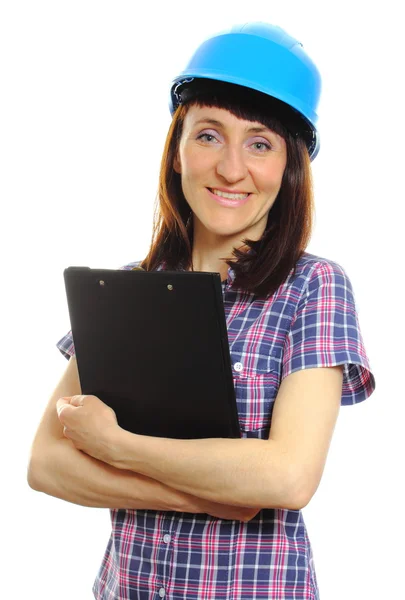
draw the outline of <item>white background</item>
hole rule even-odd
[[[170,118],[167,104],[170,81],[185,64],[191,52],[207,35],[241,22],[261,20],[280,25],[300,41],[319,67],[323,78],[323,96],[320,108],[321,151],[313,164],[316,192],[317,223],[308,251],[341,263],[353,284],[364,341],[377,383],[376,392],[363,404],[342,408],[321,485],[304,514],[313,549],[322,600],[377,600],[403,597],[404,527],[402,482],[404,451],[401,439],[404,419],[402,376],[404,260],[403,241],[404,194],[403,109],[400,91],[403,85],[403,35],[398,3],[318,2],[260,1],[238,4],[209,0],[138,4],[126,1],[4,1],[0,10],[0,69],[1,303],[2,400],[1,409],[2,477],[2,598],[80,599],[92,599],[91,587],[109,536],[109,511],[84,508],[31,491],[26,482],[26,468],[32,438],[49,397],[67,363],[54,346],[69,327],[62,272],[69,265],[115,268],[145,256],[150,240],[160,158]]]

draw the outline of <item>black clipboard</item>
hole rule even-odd
[[[241,438],[232,372],[220,277],[219,273],[198,272],[91,269],[87,267],[68,267],[64,272],[67,300],[82,392],[97,396],[115,411],[118,423],[123,428],[137,434],[183,439],[214,438]]]

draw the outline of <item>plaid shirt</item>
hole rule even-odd
[[[218,519],[209,515],[166,511],[111,509],[112,532],[93,589],[95,597],[100,600],[158,600],[163,597],[172,600],[319,600],[319,594],[311,546],[301,511],[264,508],[249,522]],[[281,381],[292,372],[307,368],[344,365],[344,372],[341,405],[350,405],[365,400],[375,390],[375,382],[362,340],[351,283],[343,268],[335,262],[307,253],[298,261],[295,277],[292,270],[287,279],[272,296],[264,300],[257,300],[253,295],[231,287],[235,276],[229,267],[227,280],[222,283],[223,295],[238,411],[242,437],[268,439],[273,407]],[[70,332],[56,345],[68,359],[75,352]],[[121,267],[128,270],[141,263],[137,262]]]

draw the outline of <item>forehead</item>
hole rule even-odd
[[[266,125],[258,121],[254,121],[248,120],[238,117],[225,108],[192,105],[188,110],[184,122],[186,127],[192,127],[200,121],[207,120],[217,121],[225,126],[236,127],[243,129],[247,129],[253,127],[259,127],[266,128]]]

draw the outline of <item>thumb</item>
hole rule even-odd
[[[61,398],[57,400],[56,407],[58,417],[60,417],[62,413],[66,410],[70,410],[74,408],[71,404],[70,399],[71,398]]]

